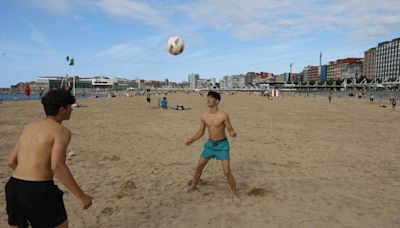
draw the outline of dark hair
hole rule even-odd
[[[46,116],[55,116],[59,113],[58,112],[61,107],[65,107],[68,105],[74,104],[75,102],[75,98],[71,93],[69,90],[57,89],[56,90],[52,90],[47,93],[42,99],[42,103],[46,114]]]
[[[209,91],[207,95],[207,97],[210,96],[218,100],[219,102],[221,99],[221,97],[219,93],[215,91]]]

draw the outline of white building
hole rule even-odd
[[[375,60],[376,65],[375,70],[375,78],[380,80],[391,79],[398,79],[400,76],[400,38],[389,41],[379,43],[376,49]]]
[[[198,83],[200,76],[199,78],[199,74],[193,74],[193,73],[188,76],[189,85],[190,89],[196,89],[198,87]]]

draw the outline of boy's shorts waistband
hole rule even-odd
[[[54,181],[52,180],[43,180],[39,181],[25,180],[16,178],[12,176],[11,175],[10,180],[21,183],[37,183],[50,184],[54,184]]]
[[[227,138],[226,137],[220,140],[216,141],[215,141],[211,139],[208,139],[212,142],[215,143],[224,142],[222,141],[227,141]]]

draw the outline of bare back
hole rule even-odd
[[[12,176],[19,179],[37,181],[53,179],[54,174],[51,168],[51,158],[53,148],[55,141],[65,141],[67,146],[70,139],[70,131],[54,120],[48,118],[44,118],[33,122],[26,126],[22,132],[14,150],[17,158],[17,165]]]

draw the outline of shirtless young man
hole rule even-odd
[[[228,114],[223,111],[218,109],[218,105],[221,99],[220,94],[214,91],[210,91],[207,96],[207,104],[210,111],[202,115],[200,119],[201,123],[199,131],[191,138],[186,141],[185,145],[189,146],[204,135],[206,126],[208,130],[209,140],[204,145],[204,149],[202,153],[193,178],[192,184],[188,187],[187,191],[190,192],[194,191],[202,173],[202,171],[211,158],[215,158],[222,161],[222,165],[223,171],[227,179],[234,197],[234,202],[239,204],[240,200],[237,192],[235,180],[231,172],[230,166],[229,143],[225,134],[225,128],[227,129],[231,137],[235,138],[237,135],[230,122]]]
[[[5,186],[8,222],[11,227],[28,227],[28,222],[33,227],[68,227],[68,223],[67,216],[63,201],[63,193],[53,182],[54,174],[59,180],[59,181],[71,191],[79,201],[83,209],[90,207],[92,203],[92,197],[84,193],[74,179],[68,167],[65,162],[66,158],[66,150],[71,138],[71,132],[60,123],[65,120],[69,120],[72,112],[71,104],[75,103],[75,98],[71,95],[70,91],[64,90],[52,90],[41,100],[47,117],[32,122],[24,128],[14,148],[11,152],[7,160],[8,165],[13,171],[12,176]]]

